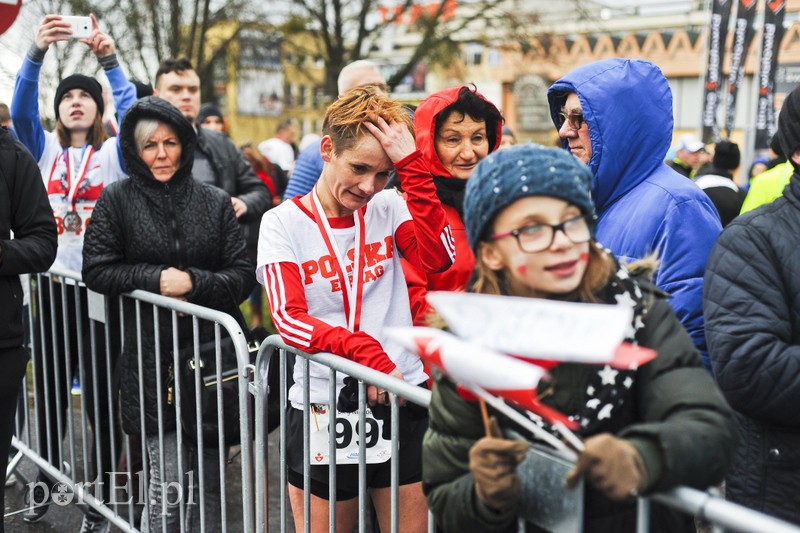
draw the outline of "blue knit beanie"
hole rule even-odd
[[[501,210],[521,198],[531,196],[548,196],[558,198],[578,207],[582,213],[594,216],[594,206],[590,196],[591,174],[588,168],[567,151],[559,148],[550,148],[534,144],[525,144],[494,152],[479,162],[467,183],[464,204],[464,221],[470,247],[475,250],[486,227]],[[594,235],[594,221],[589,225]]]

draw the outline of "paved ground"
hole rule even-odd
[[[19,481],[12,487],[5,488],[5,531],[33,533],[56,531],[60,533],[80,532],[83,512],[74,504],[63,506],[52,504],[41,521],[34,524],[26,523],[22,517],[26,507],[24,503],[25,482],[34,479],[37,467],[30,461],[24,458],[19,465],[19,471],[25,479]],[[227,469],[226,492],[228,503],[227,531],[237,533],[242,531],[241,508],[242,489],[241,482],[241,464],[237,455]],[[278,432],[274,432],[270,437],[269,442],[270,457],[268,474],[270,490],[269,517],[269,531],[279,531],[279,523],[278,451]],[[289,531],[294,532],[293,524],[289,523]],[[118,528],[112,527],[110,531],[119,532]],[[82,464],[78,461],[77,468],[82,469]],[[127,514],[127,507],[119,512]],[[81,449],[78,442],[77,449]]]

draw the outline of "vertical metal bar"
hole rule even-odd
[[[251,424],[251,410],[255,407],[251,404],[249,387],[251,382],[255,379],[251,369],[250,349],[246,349],[244,359],[247,366],[239,367],[240,358],[237,353],[237,369],[238,399],[240,418],[240,454],[242,489],[242,509],[243,533],[251,533],[254,528],[255,515],[253,507],[254,501],[254,471],[253,442],[255,426]],[[233,333],[229,329],[227,333],[233,337]]]
[[[100,409],[101,396],[99,393],[99,388],[100,378],[98,370],[97,349],[95,338],[96,330],[96,322],[90,318],[86,318],[89,320],[90,334],[90,343],[92,370],[92,392],[94,417],[93,430],[95,445],[95,451],[97,470],[97,488],[94,494],[98,500],[104,501],[103,478],[103,474],[105,471],[105,466],[102,459],[102,453],[105,447],[102,441],[102,427]],[[82,393],[82,410],[85,410],[85,401],[87,394],[85,382],[81,381]],[[82,353],[81,354],[81,360],[83,360]]]
[[[59,348],[57,340],[57,336],[54,332],[53,338],[54,354],[53,365],[54,377],[53,381],[55,398],[56,412],[54,413],[56,417],[56,430],[57,434],[52,436],[52,440],[48,439],[48,445],[57,447],[56,457],[51,457],[50,462],[52,465],[54,460],[58,460],[58,465],[61,470],[64,460],[63,453],[63,449],[61,444],[64,433],[63,406],[61,389],[64,385],[59,379]],[[63,319],[62,327],[62,333],[64,334],[64,343],[63,347],[65,354],[67,369],[65,375],[69,371],[70,360],[69,339],[67,333],[63,331],[68,327],[68,315],[65,311],[67,307],[65,286],[64,282],[67,281],[62,279],[59,290],[62,299],[61,304],[61,315]],[[55,333],[56,328],[56,324],[54,319],[53,328]],[[74,438],[71,437],[70,445],[74,442]],[[69,379],[71,384],[71,377],[67,378],[66,375],[64,379]],[[67,388],[67,394],[69,394],[69,385]],[[48,428],[49,422],[52,419],[48,417]],[[73,461],[72,465],[76,465]]]
[[[161,511],[162,531],[167,531],[167,502],[168,498],[167,491],[168,484],[170,480],[165,479],[165,452],[162,393],[161,388],[162,381],[161,374],[161,356],[159,308],[152,304],[154,340],[154,365],[156,373],[156,380],[155,384],[156,400],[157,424],[159,455],[158,460],[160,476],[160,487],[156,490],[159,490],[161,497]],[[145,406],[142,404],[142,412],[145,413]],[[179,448],[176,452],[180,455],[181,451]]]
[[[32,352],[36,346],[33,341],[34,337],[37,333],[38,329],[42,327],[41,323],[37,324],[34,312],[34,301],[39,302],[38,312],[38,316],[41,316],[40,284],[37,281],[34,285],[34,279],[38,279],[41,277],[37,274],[35,278],[31,274],[29,281],[30,300],[28,308],[28,316],[30,329],[29,342],[29,348]],[[33,443],[32,434],[32,426],[35,424],[32,422],[29,398],[28,381],[27,376],[23,380],[24,418],[27,427],[26,435],[27,439],[27,443],[31,448]],[[34,385],[34,404],[36,396],[35,390],[36,388],[36,357],[31,354],[31,370],[32,381]]]
[[[108,437],[108,441],[110,448],[110,456],[113,462],[111,471],[115,471],[117,466],[116,462],[118,457],[118,445],[116,441],[116,427],[112,399],[112,377],[115,372],[115,368],[112,362],[112,350],[117,349],[112,344],[111,340],[112,334],[112,324],[115,320],[112,313],[110,296],[105,296],[104,300],[105,306],[105,332],[103,341],[105,348],[105,361],[106,375],[102,378],[105,383],[105,395],[106,409],[103,416],[107,417]],[[112,503],[115,514],[118,514],[116,503]],[[101,476],[103,472],[101,468],[100,472]],[[109,493],[112,487],[108,487]]]
[[[52,363],[57,361],[58,351],[55,323],[56,319],[55,308],[57,303],[54,298],[54,290],[52,278],[48,276],[47,278],[49,301],[48,309],[41,308],[42,321],[41,338],[41,347],[42,351],[40,359],[42,364],[44,393],[42,397],[44,405],[45,419],[44,427],[46,440],[42,435],[37,435],[40,446],[40,452],[52,465],[57,459],[57,454],[50,444],[53,438],[51,424],[53,414],[51,407],[51,371],[54,377],[56,370],[51,368]],[[49,326],[51,343],[48,350],[45,341],[45,323],[44,314],[49,312],[50,318]],[[53,377],[52,381],[53,386],[57,378]]]
[[[310,402],[309,363],[309,359],[303,358],[303,464],[303,476],[304,480],[303,495],[304,529],[305,533],[310,533],[311,529],[310,486],[311,486],[310,473],[310,412],[311,406]]]
[[[128,435],[124,435],[123,440],[123,445],[125,450],[128,474],[126,486],[133,488],[134,486],[134,477],[137,473],[133,472],[133,465],[131,457],[130,437]],[[133,497],[129,497],[127,503],[128,503],[127,508],[128,512],[127,517],[129,523],[133,524],[135,520],[135,509],[136,501]],[[146,462],[146,450],[143,450],[143,469],[145,468]],[[147,497],[145,491],[143,498],[145,501],[140,502],[147,506]],[[141,479],[142,484],[139,488],[139,491],[144,491],[143,479]],[[139,498],[140,494],[136,494],[134,498]]]
[[[268,413],[265,405],[268,397],[269,371],[269,363],[273,357],[278,357],[277,350],[271,346],[261,353],[250,391],[254,397],[255,419],[254,433],[255,441],[255,469],[256,473],[255,492],[256,497],[255,516],[255,531],[266,531],[269,517],[268,502],[269,494],[268,485],[269,481],[268,468],[268,450],[266,430]],[[267,374],[263,376],[265,370]]]
[[[358,508],[359,516],[358,529],[359,533],[366,533],[366,528],[367,495],[366,476],[366,439],[364,438],[366,425],[366,414],[367,404],[366,383],[362,380],[358,380],[358,426],[356,432],[359,436],[358,488]]]
[[[148,520],[152,520],[153,512],[149,491],[149,469],[147,466],[152,464],[153,458],[149,456],[149,449],[147,446],[147,436],[145,424],[145,411],[143,371],[142,321],[141,310],[141,301],[135,300],[137,352],[138,385],[139,401],[140,429],[141,446],[143,459],[143,479],[145,499],[145,507],[147,511]]]
[[[637,498],[637,533],[649,533],[650,515],[650,500],[645,498]]]
[[[72,286],[75,297],[75,330],[78,353],[72,354],[72,341],[69,331],[68,303],[66,292],[62,301],[64,308],[64,351],[66,355],[67,365],[64,374],[64,381],[67,392],[69,424],[69,446],[70,460],[73,467],[77,467],[75,460],[75,442],[73,412],[75,408],[75,400],[72,396],[72,381],[75,377],[74,372],[73,356],[78,359],[78,380],[82,390],[89,382],[86,378],[86,369],[84,365],[83,348],[83,311],[81,307],[81,294],[77,283]],[[83,465],[83,479],[90,479],[89,468],[91,464],[91,455],[89,451],[89,410],[91,406],[86,406],[86,396],[82,394],[80,411],[81,431],[81,461]],[[60,407],[58,413],[64,413],[64,407]],[[66,291],[67,284],[63,283],[62,288]],[[59,428],[59,436],[63,434]],[[76,479],[79,473],[75,472]]]
[[[206,505],[205,498],[204,449],[202,430],[201,404],[199,398],[195,403],[195,415],[198,422],[196,425],[196,436],[197,440],[196,461],[198,473],[199,491],[199,504],[200,528],[201,532],[206,532],[205,515],[204,510]],[[197,316],[192,317],[193,330],[195,373],[194,371],[195,391],[200,392],[202,386],[201,377],[200,354],[199,356],[200,345],[199,320]]]
[[[226,493],[225,495],[226,479],[226,475],[225,471],[226,461],[225,452],[226,448],[225,439],[225,431],[223,387],[221,341],[221,334],[219,322],[215,322],[214,326],[215,336],[216,378],[217,397],[218,433],[218,446],[220,497],[221,523],[223,533],[227,533]],[[238,356],[237,359],[237,384],[238,382]],[[242,516],[243,520],[247,518]]]
[[[394,392],[390,393],[391,411],[391,462],[390,466],[391,484],[391,529],[392,533],[398,533],[399,529],[399,476],[400,448],[399,443],[400,429],[399,420],[400,412],[398,403],[399,398]]]
[[[173,388],[172,395],[176,413],[176,427],[178,475],[182,486],[185,479],[185,472],[184,455],[183,432],[180,425],[182,419],[181,388],[181,363],[179,354],[180,348],[178,317],[178,313],[174,310],[171,311],[172,331],[172,349],[173,359],[172,368]],[[179,509],[179,517],[182,528],[186,522],[186,500],[192,495],[185,492],[180,500]]]
[[[280,527],[281,532],[285,532],[287,528],[288,499],[287,494],[288,489],[287,484],[287,469],[286,446],[287,430],[286,426],[287,404],[286,357],[286,353],[283,349],[279,351],[280,357],[279,365],[280,371],[280,414],[281,422],[279,427],[280,437],[279,445],[280,463]]]
[[[330,369],[329,376],[329,425],[328,429],[329,451],[329,533],[336,533],[336,493],[337,489],[336,484],[337,446],[336,432],[337,422],[337,396],[336,392],[337,386],[337,374],[335,370]]]

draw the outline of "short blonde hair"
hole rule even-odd
[[[334,152],[341,153],[353,147],[362,136],[371,134],[365,126],[369,116],[379,116],[389,123],[395,121],[404,124],[413,135],[414,131],[408,110],[401,104],[391,100],[385,96],[376,92],[374,88],[366,87],[353,89],[338,98],[328,107],[323,124],[322,133],[332,138]]]

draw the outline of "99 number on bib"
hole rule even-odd
[[[310,435],[311,464],[330,465],[329,448],[329,439],[334,437],[336,444],[336,464],[357,464],[359,459],[359,445],[362,435],[365,440],[366,456],[366,464],[383,463],[391,457],[391,440],[382,438],[383,420],[376,419],[368,407],[365,413],[365,423],[366,431],[359,431],[359,413],[345,413],[337,411],[335,421],[335,425],[331,428],[330,410],[327,405],[319,404],[312,404],[309,429]]]

